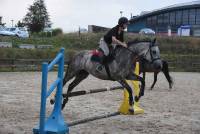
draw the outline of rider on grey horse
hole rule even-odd
[[[106,56],[108,56],[111,50],[112,51],[115,47],[116,45],[120,45],[124,47],[127,47],[127,45],[128,44],[124,43],[124,30],[126,29],[129,22],[127,18],[125,17],[121,17],[118,21],[118,25],[117,25],[107,32],[105,36],[100,39],[99,46],[100,50],[102,50],[104,54],[104,55],[101,60],[103,64],[104,59],[105,61]],[[102,70],[102,66],[101,65],[97,67],[97,70]]]

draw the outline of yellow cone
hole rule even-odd
[[[129,111],[130,107],[129,102],[129,95],[127,90],[125,88],[124,90],[124,99],[119,109],[119,112],[122,114],[133,114],[133,113],[130,113]],[[127,81],[130,85],[131,83],[134,90],[134,95],[137,96],[139,95],[140,88],[139,87],[139,82],[137,81]],[[134,109],[134,114],[139,114],[143,114],[144,112],[144,110],[139,107],[139,102],[134,102],[134,106],[133,107]],[[139,64],[137,61],[134,73],[138,75],[139,75]]]

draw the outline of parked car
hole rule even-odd
[[[8,31],[15,33],[16,35],[17,36],[21,38],[28,38],[29,36],[29,34],[26,28],[22,27],[13,27],[11,28],[7,28],[7,32]]]
[[[148,28],[144,28],[140,30],[139,33],[139,34],[148,35],[155,35],[155,31],[151,30],[153,29]]]
[[[1,26],[0,27],[0,35],[3,36],[18,36],[14,33],[9,31],[7,31],[5,27]]]

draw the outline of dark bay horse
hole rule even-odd
[[[114,51],[114,60],[110,61],[108,65],[110,72],[110,76],[112,77],[109,77],[105,67],[103,68],[101,72],[100,72],[96,70],[97,66],[101,63],[91,61],[91,57],[93,56],[90,50],[88,50],[82,51],[76,54],[70,61],[66,72],[63,81],[63,86],[70,80],[73,78],[75,79],[69,84],[67,92],[63,94],[63,100],[62,109],[64,108],[66,103],[67,103],[69,94],[72,92],[73,88],[77,86],[81,81],[87,78],[89,74],[93,75],[93,76],[103,80],[108,80],[117,81],[125,88],[126,88],[129,94],[129,98],[130,112],[134,112],[133,106],[134,100],[138,101],[140,97],[144,95],[145,82],[144,82],[143,78],[137,75],[135,75],[133,71],[135,67],[135,63],[137,58],[141,58],[144,59],[153,64],[160,64],[161,60],[157,57],[160,57],[158,46],[155,45],[155,38],[153,41],[143,42],[129,42],[127,48],[121,47],[122,46],[117,46]],[[127,80],[136,80],[141,82],[141,87],[140,91],[139,96],[134,96],[131,88],[126,81]]]
[[[151,90],[153,89],[155,84],[157,80],[157,77],[158,73],[162,71],[166,78],[169,84],[169,88],[171,89],[173,85],[173,80],[171,76],[169,74],[169,70],[167,61],[166,61],[162,59],[161,58],[162,63],[161,61],[161,65],[154,65],[148,62],[149,61],[141,60],[139,61],[140,65],[140,73],[143,73],[143,78],[145,81],[146,72],[154,72],[154,79],[153,83],[150,88]]]

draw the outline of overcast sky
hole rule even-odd
[[[117,21],[120,16],[120,11],[123,11],[123,16],[130,18],[130,14],[137,15],[142,11],[149,11],[157,9],[175,4],[187,2],[191,2],[191,0],[45,0],[45,3],[50,16],[50,19],[53,24],[52,27],[55,28],[62,28],[66,32],[77,31],[78,27],[85,28],[89,25],[93,24],[107,27],[111,27],[116,25]],[[6,23],[6,26],[11,26],[11,20],[14,19],[14,25],[17,21],[22,19],[25,15],[29,6],[33,4],[34,0],[0,0],[0,16],[3,16],[3,22]]]

